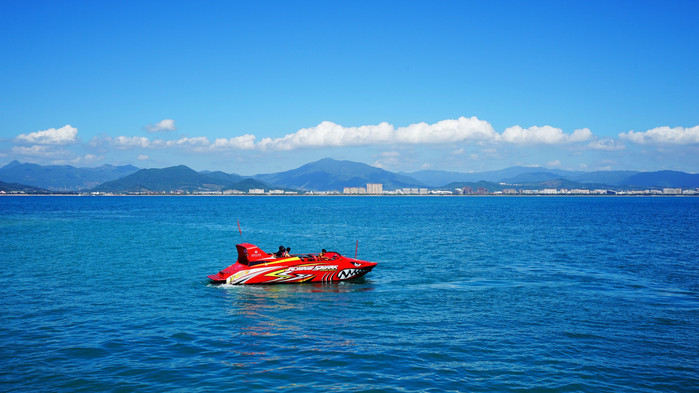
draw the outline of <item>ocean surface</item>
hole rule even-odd
[[[247,392],[699,392],[699,197],[554,197],[0,197],[0,391],[67,392],[212,392],[216,391]],[[240,238],[273,252],[282,244],[297,252],[318,252],[322,248],[353,256],[358,242],[357,258],[378,262],[376,269],[357,281],[322,285],[212,286],[205,277],[233,263]]]

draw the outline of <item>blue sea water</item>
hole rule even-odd
[[[699,198],[681,197],[0,197],[0,390],[61,392],[92,391],[206,392],[210,391],[357,392],[697,392],[699,381]],[[358,281],[319,285],[213,286],[205,278],[235,261],[235,245],[241,238],[272,252],[282,243],[294,252],[316,252],[323,248],[354,256],[357,241],[359,258],[380,263],[372,272]]]

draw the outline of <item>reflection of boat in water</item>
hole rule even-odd
[[[293,254],[287,257],[278,258],[273,254],[266,253],[256,246],[248,243],[237,244],[238,260],[234,264],[229,266],[218,273],[207,277],[215,284],[262,284],[341,281],[360,277],[371,271],[377,264],[373,262],[363,261],[343,256],[336,252],[302,254]]]

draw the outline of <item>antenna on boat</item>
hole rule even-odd
[[[239,222],[239,220],[237,220],[237,224],[238,226],[239,232],[241,239],[241,243],[243,243],[243,240],[241,228]]]
[[[357,257],[358,243],[358,239],[356,242],[355,255],[355,260]]]

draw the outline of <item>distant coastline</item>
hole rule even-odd
[[[395,173],[358,162],[342,161],[326,158],[289,171],[245,177],[237,174],[218,171],[196,171],[184,165],[155,169],[140,169],[136,167],[103,165],[97,168],[78,168],[70,166],[44,166],[14,161],[0,169],[0,194],[83,195],[174,195],[244,196],[254,195],[292,196],[296,195],[313,196],[335,195],[350,196],[372,195],[391,196],[552,195],[699,195],[699,174],[665,170],[653,172],[613,171],[581,172],[529,167],[512,167],[496,171],[473,173],[437,171],[433,170],[410,173]]]
[[[497,193],[461,195],[457,194],[395,195],[397,194],[344,194],[340,193],[324,194],[312,193],[291,195],[275,194],[233,194],[229,195],[217,194],[180,194],[158,193],[130,194],[126,193],[122,194],[108,193],[96,195],[89,193],[0,193],[0,198],[5,197],[117,197],[212,197],[216,198],[235,197],[279,197],[283,198],[298,197],[337,197],[360,198],[372,197],[401,198],[419,198],[424,197],[428,198],[463,197],[502,197],[506,198],[511,197],[695,197],[699,196],[699,191],[693,190],[687,190],[692,192],[685,192],[677,194],[652,193],[630,193],[622,192],[603,194],[565,194],[561,193],[557,194],[532,193],[524,194],[507,194]]]

